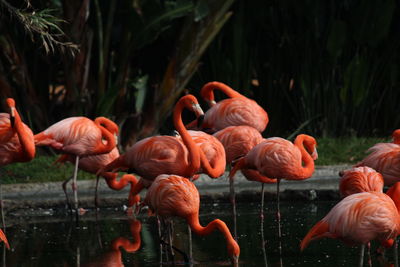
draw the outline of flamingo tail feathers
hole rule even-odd
[[[328,223],[323,221],[319,221],[316,225],[314,225],[303,239],[301,242],[300,246],[300,250],[303,251],[308,245],[311,241],[324,237],[325,237],[327,232],[329,232],[329,227]]]

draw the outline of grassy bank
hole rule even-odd
[[[5,184],[39,182],[62,181],[69,177],[73,171],[73,167],[71,163],[67,163],[62,165],[55,165],[53,164],[57,157],[55,156],[50,156],[38,155],[35,159],[27,163],[18,163],[7,166],[0,169],[1,179],[1,183]],[[337,139],[327,138],[317,138],[318,146],[318,151],[319,157],[315,165],[354,164],[366,156],[366,150],[373,145],[379,142],[386,142],[390,141],[389,139],[377,138],[341,138]],[[95,179],[94,175],[79,171],[79,179]]]

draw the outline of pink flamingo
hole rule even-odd
[[[260,132],[264,131],[269,121],[267,112],[253,100],[246,97],[225,84],[220,82],[209,82],[203,86],[200,93],[203,98],[209,103],[211,107],[205,114],[202,124],[202,129],[209,129],[209,131],[213,133],[229,126],[247,125],[256,129]],[[216,89],[225,93],[230,98],[219,101],[217,104],[214,99],[214,90]],[[188,124],[188,128],[195,128],[199,121],[196,120]]]
[[[341,177],[339,185],[339,190],[342,197],[345,197],[352,194],[364,192],[372,192],[370,191],[379,192],[383,192],[384,181],[382,175],[371,168],[365,166],[363,167],[354,167],[350,169],[346,170],[340,172]]]
[[[21,118],[15,106],[15,100],[7,97],[6,102],[10,109],[9,113],[0,113],[0,166],[4,166],[16,162],[26,162],[31,160],[34,158],[36,150],[35,149],[33,134],[30,128],[22,122]],[[7,248],[10,249],[8,241],[4,233],[0,228],[0,240],[4,242]],[[3,226],[4,222],[3,214],[2,212]]]
[[[236,267],[237,265],[240,252],[240,247],[234,239],[225,223],[218,219],[211,222],[205,227],[201,226],[199,219],[199,211],[200,203],[199,192],[193,183],[186,178],[176,175],[169,175],[163,174],[156,178],[148,189],[144,202],[154,212],[161,217],[165,218],[177,216],[185,219],[192,230],[199,235],[209,235],[214,229],[218,229],[224,236],[227,242],[228,253]]]
[[[379,192],[366,192],[353,194],[346,197],[333,207],[329,213],[320,221],[314,225],[301,242],[300,249],[304,250],[311,241],[326,237],[329,238],[339,239],[350,245],[360,244],[364,245],[372,240],[378,239],[384,246],[388,247],[392,246],[394,240],[397,236],[400,230],[400,217],[399,213],[400,203],[400,183],[398,182],[390,188],[386,194]],[[360,262],[362,262],[363,255],[360,255]]]
[[[108,153],[116,146],[116,141],[119,130],[117,125],[112,121],[104,117],[98,117],[93,121],[85,117],[71,117],[60,121],[34,136],[36,146],[49,146],[65,154],[75,155],[75,168],[73,178],[73,186],[75,210],[78,211],[77,182],[77,174],[79,162],[79,158],[87,156]]]
[[[314,171],[314,162],[318,157],[316,146],[317,144],[315,139],[309,135],[302,134],[298,135],[293,143],[282,138],[276,137],[265,139],[248,152],[244,157],[237,161],[234,167],[229,173],[230,180],[239,169],[251,169],[258,170],[261,175],[268,177],[277,179],[277,214],[279,243],[279,250],[281,254],[281,232],[280,219],[279,196],[279,185],[281,179],[294,180],[303,180],[311,177]]]
[[[226,155],[226,161],[230,164],[239,158],[245,156],[253,147],[262,142],[263,138],[259,131],[252,127],[244,125],[238,126],[229,126],[213,134],[224,146]],[[264,194],[264,183],[276,183],[276,179],[271,179],[260,174],[257,170],[247,169],[242,169],[241,171],[247,180],[260,182],[262,184],[261,197],[261,208],[260,215],[262,220],[261,225],[263,225],[263,216]],[[232,179],[229,179],[230,185],[230,193],[234,222],[234,231],[235,237],[237,236],[236,229],[236,210],[234,186],[233,176]]]
[[[373,146],[366,151],[370,154],[361,161],[355,165],[355,167],[366,166],[370,167],[374,169],[378,172],[382,174],[386,186],[392,185],[399,180],[400,174],[400,129],[394,131],[392,135],[394,143],[378,143]]]

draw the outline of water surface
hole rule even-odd
[[[158,235],[156,217],[149,217],[145,211],[134,219],[121,210],[100,210],[96,220],[95,211],[90,211],[81,217],[79,225],[66,213],[59,214],[52,210],[29,216],[22,214],[7,215],[8,226],[6,230],[12,250],[8,251],[0,249],[2,266],[103,266],[107,266],[106,261],[111,260],[115,263],[121,262],[126,266],[160,266],[160,245]],[[283,266],[357,266],[358,260],[359,248],[346,246],[338,240],[326,239],[313,242],[303,253],[299,252],[299,243],[309,229],[329,211],[335,202],[297,202],[281,202],[283,243],[282,254]],[[239,244],[241,248],[240,266],[265,266],[260,230],[259,203],[238,203],[238,226]],[[209,236],[201,237],[193,234],[193,255],[195,266],[225,266],[230,264],[226,249],[225,240],[219,232],[214,232]],[[279,266],[279,258],[275,216],[275,202],[266,203],[264,230],[266,245],[267,266]],[[204,225],[217,217],[223,220],[232,228],[231,208],[229,203],[202,205],[200,222]],[[174,246],[187,253],[189,252],[187,227],[182,219],[174,219]],[[371,251],[372,266],[382,266],[393,261],[391,249],[386,252],[387,260],[376,254],[377,243],[373,243]],[[123,249],[112,248],[117,243],[123,243],[128,250],[136,245],[140,240],[140,247],[137,251],[128,253]],[[133,237],[130,227],[141,225],[140,239]],[[183,256],[178,253],[174,256],[176,265],[183,265]],[[163,257],[164,265],[172,265],[169,258]],[[367,254],[364,262],[367,267]]]

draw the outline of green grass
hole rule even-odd
[[[54,165],[53,162],[58,158],[55,156],[38,156],[30,162],[24,163],[17,163],[6,166],[0,169],[1,181],[2,184],[22,183],[63,181],[72,175],[73,171],[73,166],[70,162],[63,165]],[[348,138],[317,138],[318,147],[317,148],[319,156],[316,165],[354,164],[366,156],[366,150],[373,145],[379,142],[390,142],[390,139],[378,138],[360,138],[350,137]],[[87,173],[83,171],[79,171],[79,179],[94,179],[95,175]]]

